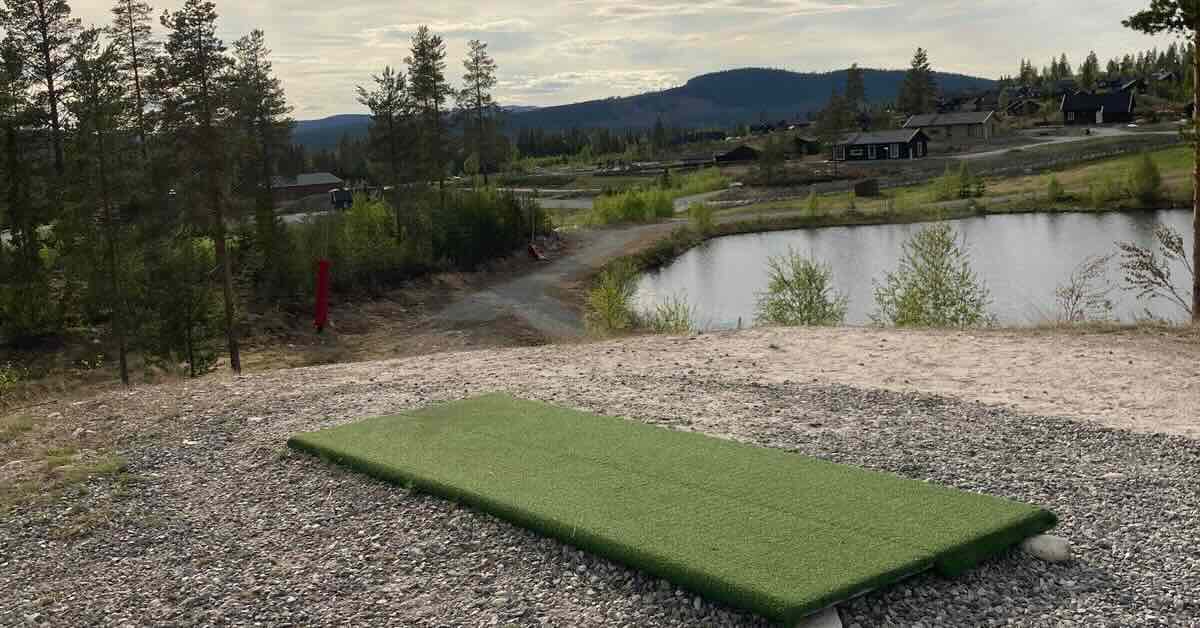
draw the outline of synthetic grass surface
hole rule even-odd
[[[300,435],[288,440],[291,447],[315,453],[368,474],[462,502],[538,532],[664,578],[713,599],[780,621],[793,621],[835,603],[932,567],[949,576],[1056,524],[1056,517],[1045,509],[801,456],[495,394]]]

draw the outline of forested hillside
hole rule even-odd
[[[660,116],[666,125],[686,128],[721,127],[756,122],[765,114],[768,119],[792,118],[821,110],[834,88],[845,89],[846,71],[822,73],[799,73],[775,69],[745,68],[701,75],[676,88],[621,98],[612,98],[537,109],[514,108],[508,112],[506,128],[510,134],[522,129],[563,130],[573,128],[651,128]],[[340,115],[324,119],[297,122],[294,141],[311,149],[331,148],[347,133],[353,138],[365,136],[368,117],[364,115]],[[895,99],[904,76],[904,71],[865,69],[864,74],[867,101],[871,103],[891,102]],[[994,87],[995,82],[989,79],[944,73],[935,73],[939,89],[949,93]]]

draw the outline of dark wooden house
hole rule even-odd
[[[858,161],[915,159],[927,157],[929,138],[921,129],[902,129],[900,130],[855,133],[845,137],[834,146],[833,157],[835,161]]]
[[[1133,91],[1099,94],[1081,93],[1064,95],[1060,107],[1065,125],[1090,125],[1133,122],[1135,116],[1136,102],[1136,93]]]
[[[717,163],[731,163],[755,161],[759,158],[760,151],[747,145],[741,145],[727,152],[718,154],[714,157]]]
[[[342,187],[343,181],[331,173],[321,172],[301,174],[293,177],[274,177],[272,187],[276,194],[276,199],[283,202],[298,200],[309,196],[326,194],[332,190]]]
[[[944,114],[923,114],[911,116],[903,125],[904,129],[922,129],[928,137],[934,140],[955,141],[989,141],[998,134],[997,120],[992,110],[982,112],[963,112]]]

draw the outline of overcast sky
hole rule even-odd
[[[935,69],[991,77],[1014,73],[1022,56],[1032,57],[1039,66],[1064,51],[1075,66],[1093,47],[1102,59],[1168,42],[1127,31],[1119,21],[1147,4],[1148,0],[747,0],[491,0],[467,2],[459,0],[347,0],[328,2],[309,0],[216,0],[221,33],[228,43],[253,28],[263,28],[274,51],[275,67],[300,120],[362,111],[354,96],[354,85],[365,84],[384,64],[402,65],[413,29],[424,22],[447,40],[449,79],[457,85],[462,74],[461,59],[469,39],[485,40],[499,65],[497,97],[502,104],[552,105],[671,87],[701,73],[746,66],[765,66],[801,71],[839,70],[854,62],[867,67],[903,68],[918,45],[928,49]],[[86,24],[107,22],[111,0],[72,0],[73,8]],[[179,7],[183,0],[156,3],[156,10]]]

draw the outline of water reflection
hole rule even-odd
[[[756,295],[766,288],[767,257],[785,254],[789,248],[833,265],[835,286],[850,297],[848,323],[867,324],[874,309],[873,284],[896,267],[902,245],[921,225],[851,226],[734,236],[713,240],[689,252],[666,268],[641,278],[638,301],[644,306],[682,293],[698,311],[699,319],[713,327],[735,327],[740,317],[747,326],[752,322]],[[1169,224],[1185,234],[1191,233],[1191,212],[1184,209],[1152,212],[1090,214],[1080,213],[998,215],[951,221],[970,251],[973,267],[993,293],[993,311],[1004,324],[1033,324],[1054,318],[1054,289],[1088,256],[1116,253],[1115,241],[1132,241],[1148,247],[1154,243],[1153,230],[1157,224]],[[1180,321],[1182,313],[1166,302],[1140,303],[1131,294],[1116,291],[1116,315],[1128,321],[1148,309],[1155,315]],[[1120,283],[1115,262],[1110,270],[1110,282]],[[1183,267],[1173,268],[1173,275],[1183,280]]]

